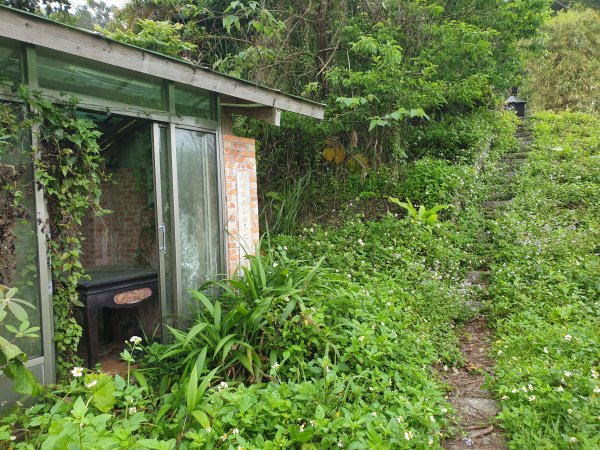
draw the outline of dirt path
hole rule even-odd
[[[479,450],[507,450],[506,438],[495,419],[500,409],[492,394],[483,387],[487,376],[493,376],[493,369],[495,362],[490,356],[490,344],[493,338],[493,331],[489,328],[480,300],[469,301],[469,306],[475,313],[475,317],[462,328],[460,335],[460,344],[465,363],[461,369],[454,368],[442,372],[442,378],[452,390],[449,400],[456,410],[456,426],[459,431],[453,438],[445,441],[444,448],[450,450],[474,449]],[[482,205],[486,217],[493,219],[498,211],[510,203],[512,195],[511,190],[511,182],[519,166],[526,160],[528,148],[531,143],[530,132],[520,129],[517,135],[520,145],[518,152],[505,154],[499,163],[501,185]],[[484,261],[480,270],[468,273],[467,281],[485,291],[490,274]],[[485,230],[482,234],[482,239],[489,240],[489,233]]]

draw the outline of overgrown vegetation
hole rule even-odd
[[[494,228],[494,260],[488,294],[490,299],[498,338],[495,343],[498,365],[493,387],[502,401],[501,421],[511,435],[511,448],[597,448],[600,444],[598,421],[600,414],[599,348],[600,308],[598,293],[599,260],[598,256],[600,199],[600,120],[596,117],[572,113],[544,113],[533,117],[531,125],[535,138],[532,151],[516,182],[516,195],[508,211],[499,217]]]

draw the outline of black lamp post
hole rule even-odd
[[[526,101],[518,98],[517,93],[517,88],[513,86],[510,97],[505,101],[506,109],[510,111],[515,111],[516,115],[521,118],[525,117],[525,113]]]

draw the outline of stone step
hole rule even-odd
[[[490,398],[464,398],[450,397],[450,402],[456,409],[458,414],[461,418],[461,423],[459,424],[463,427],[479,425],[480,426],[486,425],[490,423],[490,419],[492,419],[500,412],[500,408],[495,400]]]

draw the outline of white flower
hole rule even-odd
[[[436,420],[433,415],[430,415],[430,420],[433,424],[434,422],[435,424]]]
[[[227,434],[225,434],[220,437],[221,441],[226,441],[228,437]]]
[[[396,419],[398,423],[400,423],[404,422],[404,418],[402,416],[398,416],[400,417],[396,417],[398,418]]]
[[[428,440],[428,445],[431,446],[434,444],[434,440],[433,437],[429,437]]]
[[[97,384],[97,380],[94,380],[89,383],[87,383],[84,385],[88,388],[91,388]]]
[[[536,398],[535,395],[532,395],[528,397],[528,400],[531,402],[535,401]]]
[[[347,274],[347,277],[350,278],[353,276],[351,274]]]
[[[358,244],[362,246],[366,245],[365,244],[362,240],[363,239],[358,239]]]
[[[205,432],[208,433],[209,433],[213,430],[212,429],[209,425],[209,427],[205,428]]]
[[[338,441],[337,446],[341,448],[343,447],[343,443],[340,441]]]
[[[564,338],[566,341],[570,341],[572,340],[572,336],[568,334],[567,333],[564,337]]]
[[[83,375],[83,371],[84,369],[80,367],[73,367],[73,368],[71,371],[72,376],[75,377],[80,377]]]
[[[572,443],[578,442],[578,439],[575,437],[570,437],[569,440],[570,442],[574,442]]]
[[[568,414],[572,414],[573,412],[573,410],[569,408],[568,411],[567,409]]]
[[[135,406],[131,406],[130,408],[129,406],[128,412],[129,414],[133,414],[137,413],[137,408]]]
[[[276,262],[274,262],[273,265],[273,267],[278,267],[278,263]]]
[[[497,354],[500,355],[504,354],[503,353],[503,351],[502,350],[498,350]]]
[[[564,376],[568,378],[572,376],[572,373],[569,371],[565,371],[564,374]]]
[[[138,336],[133,336],[128,340],[135,345],[137,345],[142,342],[142,338]]]
[[[359,336],[358,339],[360,342],[364,341],[365,337],[363,336]]]
[[[516,389],[512,389],[511,392],[514,393],[518,393],[518,390]]]
[[[386,304],[386,306],[390,307],[392,305],[391,302],[388,301]]]
[[[228,388],[228,384],[225,382],[220,382],[217,388],[219,392],[223,390]]]
[[[316,423],[314,420],[312,420],[309,422],[312,427],[315,427]]]
[[[502,400],[507,400],[510,398],[508,396],[504,395],[503,397],[502,395]]]
[[[239,446],[238,445],[237,450],[243,450],[245,449],[241,446]]]
[[[532,391],[534,390],[533,386],[530,384],[529,383],[528,388],[531,392]]]
[[[443,365],[443,369],[444,371],[448,371],[448,366],[447,365]]]
[[[564,392],[564,390],[563,386],[559,386],[557,389],[558,392]]]
[[[593,378],[596,379],[597,379],[599,375],[598,376],[598,372],[597,372],[593,369],[592,368],[591,373]]]
[[[376,329],[376,325],[374,324],[372,324],[371,327],[372,329]]]
[[[593,391],[594,393],[599,394],[600,394],[600,387],[595,387]]]
[[[232,434],[235,435],[239,434],[239,429],[235,428],[232,430]]]
[[[548,354],[549,352],[548,348],[546,347],[544,347],[543,350],[544,353]]]
[[[377,414],[375,411],[370,414],[373,416],[377,416]]]
[[[410,430],[406,432],[405,431],[404,436],[405,440],[411,440],[414,436],[412,431]]]
[[[11,441],[15,441],[16,440],[16,436],[12,435],[11,434],[10,439]]]
[[[281,365],[277,362],[276,362],[272,365],[272,369],[277,370],[280,366]]]

